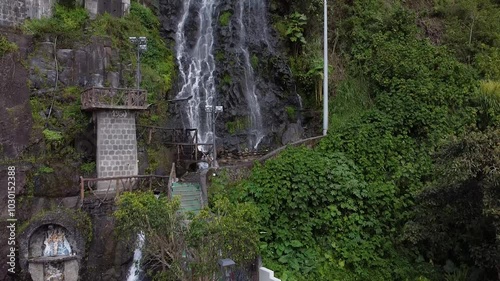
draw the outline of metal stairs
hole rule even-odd
[[[191,212],[198,213],[202,208],[202,203],[201,188],[199,183],[187,182],[176,182],[172,184],[172,196],[179,196],[181,200],[181,210],[184,212]]]

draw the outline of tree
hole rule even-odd
[[[134,237],[140,232],[144,233],[145,241],[143,249],[144,265],[148,270],[148,274],[156,280],[191,280],[194,276],[200,280],[217,280],[218,267],[217,262],[220,258],[231,258],[239,265],[246,265],[257,257],[258,227],[258,213],[254,205],[246,203],[238,204],[230,203],[227,198],[217,198],[212,209],[206,208],[196,215],[182,213],[179,199],[175,198],[171,201],[164,197],[156,198],[151,192],[146,193],[125,193],[120,198],[115,216],[117,223],[117,230],[124,237]]]
[[[485,269],[490,278],[495,278],[500,275],[500,188],[500,129],[494,128],[482,132],[478,131],[452,138],[447,144],[443,145],[435,157],[437,164],[435,182],[419,196],[420,205],[417,210],[418,218],[416,222],[409,222],[407,230],[408,238],[419,244],[422,252],[427,258],[437,262],[452,260],[456,262]]]

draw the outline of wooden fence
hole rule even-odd
[[[140,110],[147,109],[147,91],[138,89],[120,88],[91,87],[86,89],[81,92],[81,106],[83,110],[111,109]]]
[[[121,193],[126,191],[147,190],[154,191],[167,194],[168,198],[171,198],[172,194],[172,180],[175,180],[171,176],[149,175],[134,175],[136,176],[116,177],[94,178],[88,178],[80,177],[80,194],[81,204],[83,204],[86,192],[92,194],[97,198],[104,200],[109,199],[108,196],[113,196],[115,200]]]

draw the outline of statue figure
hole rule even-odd
[[[71,255],[71,247],[65,236],[64,231],[60,228],[55,228],[51,225],[49,225],[46,237],[44,244],[43,256]]]

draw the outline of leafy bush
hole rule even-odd
[[[227,198],[219,197],[213,201],[213,208],[201,210],[197,215],[183,214],[180,210],[180,201],[177,197],[170,201],[165,197],[161,196],[157,198],[151,193],[125,193],[120,197],[117,210],[114,214],[117,221],[117,230],[121,237],[125,239],[136,236],[139,232],[143,232],[145,236],[144,257],[148,274],[156,278],[155,280],[187,280],[188,276],[194,276],[198,277],[213,276],[218,272],[217,260],[220,259],[220,254],[233,259],[240,265],[244,265],[255,258],[257,254],[258,234],[257,228],[258,212],[251,203],[239,204],[230,203]],[[190,225],[185,224],[187,218],[191,220]]]
[[[22,27],[23,31],[28,34],[35,35],[37,38],[45,35],[52,35],[62,40],[66,43],[71,44],[71,40],[75,40],[83,36],[83,28],[89,18],[87,10],[83,8],[69,8],[59,5],[54,6],[53,16],[49,18],[33,19],[25,21]]]
[[[261,211],[262,247],[264,257],[278,262],[290,270],[308,274],[316,270],[317,262],[322,260],[324,255],[329,255],[336,264],[340,262],[350,269],[361,269],[384,264],[383,257],[391,254],[392,243],[389,237],[395,230],[394,225],[404,206],[397,197],[397,189],[393,184],[379,182],[367,183],[357,167],[342,154],[336,153],[325,154],[321,151],[311,150],[304,148],[294,148],[286,151],[276,159],[270,160],[264,165],[254,168],[251,178],[245,184],[248,195]]]
[[[8,39],[2,35],[0,35],[0,57],[8,53],[17,51],[18,49],[18,47],[15,43],[8,41]]]
[[[497,234],[500,224],[500,220],[498,216],[500,208],[498,186],[500,175],[498,169],[494,168],[500,166],[500,130],[498,129],[470,132],[461,136],[452,138],[440,147],[434,156],[437,163],[435,173],[435,179],[429,186],[418,198],[419,203],[416,214],[416,219],[408,226],[409,230],[407,239],[418,245],[428,258],[443,264],[449,259],[453,260],[462,265],[475,266],[486,270],[490,280],[496,280],[497,275],[496,268],[499,256]],[[466,274],[466,271],[459,274]]]
[[[230,11],[224,11],[219,17],[219,24],[222,26],[227,26],[229,24],[232,14]]]

